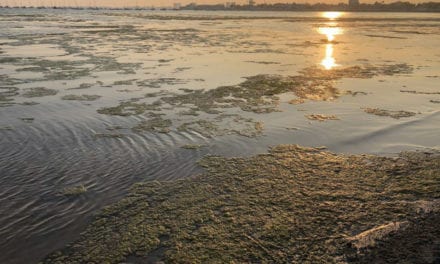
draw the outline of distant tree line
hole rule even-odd
[[[211,5],[197,5],[191,4],[183,7],[180,9],[189,10],[224,10],[247,11],[348,11],[371,12],[440,12],[440,2],[430,2],[415,4],[408,2],[399,1],[387,4],[378,2],[371,4],[361,4],[354,6],[350,6],[344,3],[334,4],[326,4],[322,3],[312,4],[285,3],[261,4],[251,6],[249,5],[225,5],[221,4]]]
[[[70,7],[44,6],[34,7],[18,6],[12,7],[0,4],[0,8],[36,8],[40,9],[44,8],[65,9],[107,9],[142,10],[153,10],[157,9],[164,10],[168,10],[172,9],[177,10],[200,10],[243,11],[345,11],[368,12],[440,12],[440,2],[428,2],[415,4],[408,2],[400,1],[386,4],[382,2],[376,2],[372,4],[361,4],[352,6],[344,3],[334,4],[326,4],[322,3],[312,4],[290,3],[259,4],[255,5],[241,5],[230,2],[226,5],[224,4],[202,5],[193,3],[176,9],[171,7],[167,8],[146,8],[142,7],[124,8],[87,7]]]

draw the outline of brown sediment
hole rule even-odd
[[[319,148],[306,148],[293,145],[280,145],[271,149],[269,153],[246,158],[226,158],[214,156],[205,157],[198,163],[206,169],[205,173],[188,179],[162,182],[155,181],[136,184],[130,194],[123,200],[102,210],[77,241],[47,257],[42,263],[119,263],[129,259],[154,259],[167,263],[248,262],[269,263],[328,263],[357,261],[369,251],[357,252],[355,239],[375,242],[366,249],[379,248],[378,255],[369,255],[388,262],[395,260],[391,253],[398,251],[402,257],[413,254],[420,246],[438,243],[439,217],[437,207],[440,191],[440,153],[404,152],[397,157],[382,157],[371,155],[343,155],[331,153]],[[405,243],[400,241],[407,241],[408,251],[402,251],[398,246]],[[396,245],[392,234],[397,234],[401,237]],[[431,251],[438,260],[439,251]],[[392,224],[388,223],[410,223],[402,229],[403,224]],[[391,246],[383,246],[387,238]],[[411,237],[415,232],[416,240]]]
[[[404,110],[396,111],[388,110],[376,108],[365,108],[364,111],[365,112],[369,114],[373,114],[379,116],[383,116],[390,117],[396,119],[398,119],[406,117],[411,117],[416,115],[416,113],[415,112],[403,111]]]

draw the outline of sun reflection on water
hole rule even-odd
[[[327,18],[331,20],[335,20],[335,19],[340,17],[344,14],[341,12],[334,11],[332,12],[323,12],[321,15],[325,18]]]
[[[325,35],[326,35],[328,41],[330,42],[334,40],[336,35],[340,35],[344,33],[343,32],[341,28],[337,27],[322,27],[318,28],[318,33]]]
[[[334,53],[334,45],[333,41],[335,40],[336,36],[343,34],[343,31],[334,20],[342,16],[344,14],[341,12],[322,12],[321,16],[330,20],[325,27],[319,27],[317,31],[320,34],[325,35],[327,39],[327,43],[325,47],[325,58],[321,61],[321,65],[327,70],[331,70],[333,68],[337,66],[335,58],[333,57]]]
[[[321,61],[321,65],[326,69],[329,70],[336,66],[338,66],[337,65],[333,56],[333,44],[328,44],[326,45],[326,49],[325,58]]]

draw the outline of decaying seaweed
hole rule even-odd
[[[306,115],[305,117],[311,120],[321,121],[334,120],[339,120],[339,118],[334,115],[330,115],[316,114],[309,114],[311,115]]]
[[[377,236],[383,238],[391,234],[388,228],[376,228],[393,222],[402,223],[432,217],[438,220],[438,211],[429,209],[440,196],[440,157],[438,153],[407,152],[395,158],[381,157],[369,155],[339,155],[324,151],[320,148],[305,148],[292,145],[281,145],[271,149],[269,153],[247,158],[228,158],[209,156],[199,162],[206,169],[206,173],[189,179],[163,182],[148,182],[136,184],[128,197],[102,211],[77,241],[63,249],[48,256],[42,263],[119,263],[134,258],[147,263],[150,258],[167,263],[245,262],[296,263],[334,263],[354,260],[357,255],[350,245],[355,237],[364,237],[366,230],[388,230]],[[430,227],[417,234],[417,246],[429,244],[433,236],[428,232],[440,230],[439,221],[429,221]],[[386,252],[379,255],[384,260],[390,260]],[[391,231],[399,233],[398,229],[391,226]],[[408,242],[413,238],[402,235]]]
[[[365,108],[364,111],[365,112],[369,114],[373,114],[379,116],[383,116],[390,117],[396,119],[397,119],[414,116],[417,114],[415,112],[403,111],[404,110],[396,111],[388,110],[376,108]]]

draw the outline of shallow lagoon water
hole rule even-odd
[[[32,263],[76,238],[97,211],[104,206],[121,199],[135,182],[150,180],[166,180],[188,177],[201,171],[195,161],[208,154],[235,156],[265,152],[268,146],[285,143],[327,147],[337,152],[392,155],[402,150],[417,149],[439,149],[440,103],[439,84],[440,56],[439,44],[440,14],[346,13],[334,20],[319,13],[227,12],[168,12],[31,10],[0,10],[0,93],[0,176],[0,234],[3,238],[0,247],[0,263]],[[247,77],[262,74],[276,74],[284,76],[298,76],[302,70],[312,67],[330,71],[356,66],[403,65],[411,69],[367,77],[330,79],[329,83],[339,91],[340,96],[326,101],[307,100],[300,104],[288,104],[295,96],[291,93],[279,94],[280,100],[276,112],[266,113],[245,112],[236,108],[223,109],[224,113],[238,115],[263,124],[262,134],[255,137],[232,135],[206,135],[195,130],[178,131],[178,123],[207,118],[216,118],[216,114],[182,115],[178,113],[192,108],[188,105],[176,106],[162,105],[157,113],[173,121],[170,134],[151,131],[136,132],[131,128],[151,118],[147,112],[126,116],[99,114],[98,109],[118,106],[122,102],[130,101],[151,103],[161,98],[186,93],[181,89],[208,90],[227,85],[238,85]],[[365,113],[366,108],[412,112],[416,115],[397,119]],[[55,90],[57,94],[43,93],[30,97],[23,96],[30,89],[40,87]],[[64,189],[83,185],[88,191],[78,196],[64,195]],[[92,101],[62,100],[64,96],[96,95],[100,97]],[[336,116],[339,120],[316,121],[305,117],[314,114]],[[181,148],[187,144],[207,145],[196,150]],[[231,132],[241,122],[223,124]],[[326,32],[335,33],[331,42]]]

